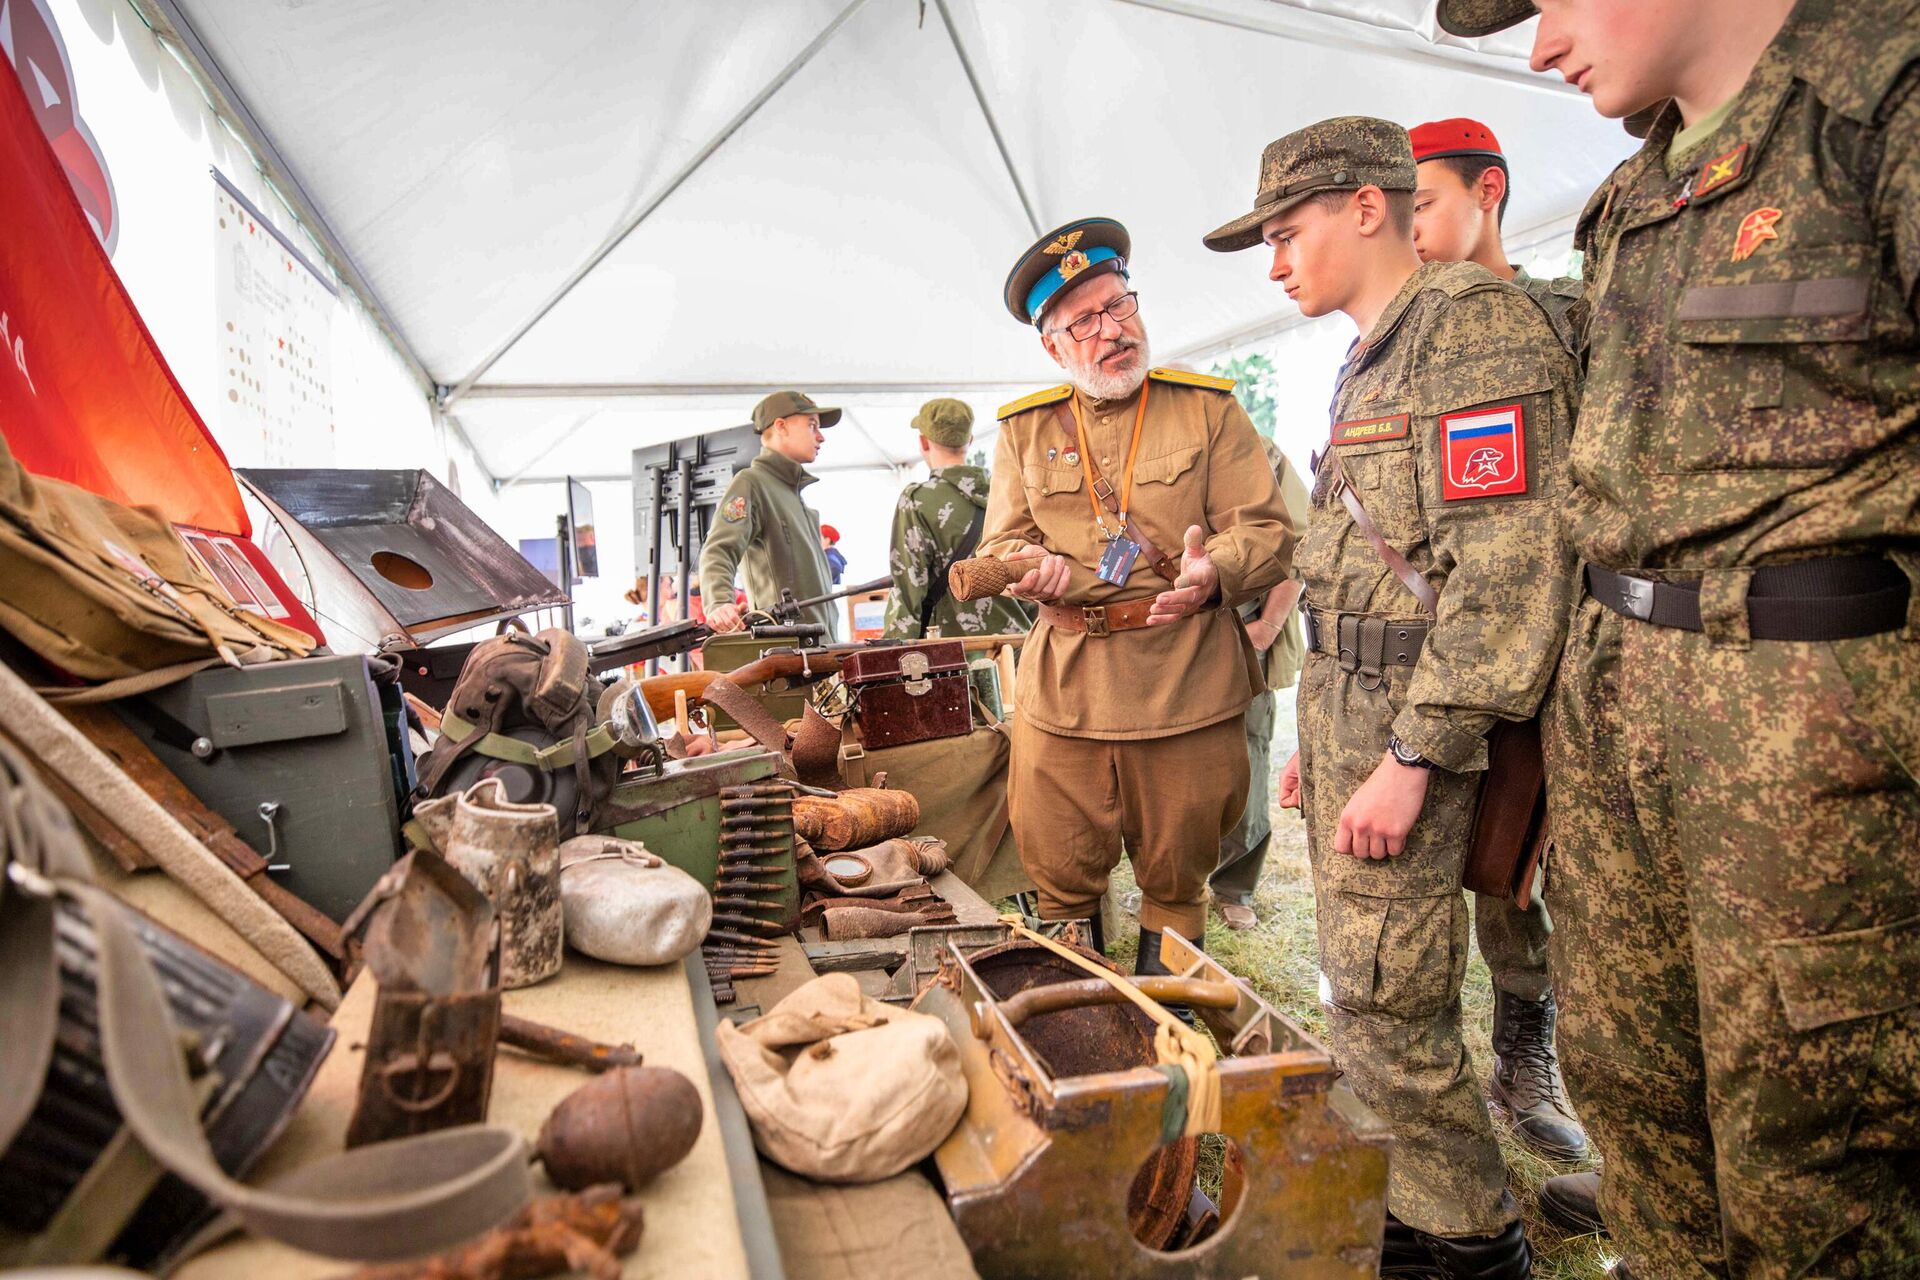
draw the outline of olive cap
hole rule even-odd
[[[968,443],[972,436],[973,411],[964,401],[951,398],[935,398],[925,403],[912,421],[913,428],[932,442],[948,447],[957,448]]]
[[[771,394],[757,404],[752,413],[752,425],[756,434],[764,432],[776,419],[799,414],[817,414],[822,428],[832,427],[840,420],[842,410],[838,408],[824,408],[817,406],[809,396],[797,391],[787,390]]]

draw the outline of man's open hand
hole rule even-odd
[[[1186,532],[1181,572],[1171,588],[1156,596],[1148,618],[1149,626],[1175,622],[1208,606],[1218,594],[1219,584],[1218,573],[1204,545],[1202,527],[1193,524]]]
[[[1361,858],[1382,859],[1402,853],[1407,836],[1422,810],[1430,776],[1429,769],[1401,764],[1387,753],[1367,780],[1351,797],[1340,816],[1334,847],[1337,852]]]
[[[1065,556],[1047,553],[1043,547],[1029,543],[1022,543],[1001,558],[1010,565],[1025,561],[1038,561],[1037,565],[1027,570],[1021,578],[1006,588],[1006,594],[1038,603],[1055,603],[1063,597],[1068,587],[1071,568]]]

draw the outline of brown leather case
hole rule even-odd
[[[896,645],[878,645],[849,654],[842,660],[841,679],[854,698],[855,714],[864,744],[870,748],[883,748],[947,737],[965,737],[971,729],[968,673],[963,645],[960,640],[938,640]]]
[[[1534,896],[1539,865],[1546,843],[1546,805],[1543,781],[1544,771],[1539,722],[1531,719],[1518,722],[1502,721],[1487,734],[1489,761],[1480,789],[1463,874],[1464,887],[1477,893],[1510,898],[1524,910]]]

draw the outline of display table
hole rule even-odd
[[[744,1187],[737,1197],[703,1044],[711,1044],[711,1023],[697,1017],[695,987],[711,1009],[703,972],[675,965],[643,970],[604,964],[569,951],[560,974],[533,987],[504,993],[504,1011],[600,1040],[635,1044],[649,1065],[673,1067],[694,1083],[702,1098],[703,1120],[698,1141],[686,1159],[641,1190],[646,1226],[640,1246],[626,1261],[623,1277],[709,1277],[717,1279],[778,1274],[777,1253],[770,1238],[765,1200],[750,1147],[733,1159],[745,1168]],[[254,1175],[254,1182],[342,1148],[359,1081],[377,984],[363,972],[332,1019],[339,1038],[295,1117]],[[497,1056],[488,1119],[517,1130],[532,1143],[548,1113],[559,1101],[593,1077],[582,1070],[545,1063],[503,1046]],[[234,1240],[195,1259],[176,1274],[185,1280],[302,1280],[343,1275],[353,1266],[263,1240]],[[532,1172],[536,1195],[554,1191],[537,1165]]]

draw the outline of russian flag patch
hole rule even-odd
[[[1527,493],[1523,409],[1517,404],[1444,415],[1440,419],[1443,457],[1442,498],[1448,501]]]

